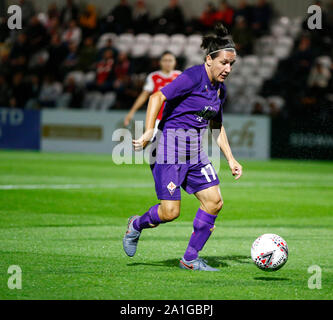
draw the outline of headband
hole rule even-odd
[[[211,55],[218,52],[223,51],[231,51],[235,53],[236,55],[236,50],[233,48],[227,48],[229,47],[225,48],[219,49],[208,54],[209,55]]]

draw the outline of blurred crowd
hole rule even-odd
[[[274,17],[274,10],[267,0],[257,0],[253,6],[245,0],[240,0],[235,7],[230,6],[227,1],[221,1],[218,6],[208,2],[201,16],[185,19],[184,10],[177,0],[171,0],[159,17],[152,17],[149,9],[144,0],[137,0],[132,7],[126,0],[122,0],[106,14],[99,11],[92,2],[82,7],[73,0],[67,0],[63,7],[58,7],[55,2],[49,5],[47,12],[41,13],[36,11],[33,0],[19,0],[23,15],[23,31],[10,31],[7,27],[6,16],[0,17],[0,106],[23,108],[57,107],[82,108],[87,92],[96,91],[102,94],[113,93],[116,98],[113,108],[129,108],[141,90],[145,75],[158,69],[158,59],[148,58],[138,61],[129,54],[118,50],[110,38],[101,49],[96,45],[103,34],[110,33],[120,34],[127,33],[137,34],[144,33],[156,34],[163,33],[170,35],[178,33],[187,35],[210,32],[217,22],[223,22],[230,30],[237,47],[238,53],[242,56],[254,54],[254,47],[256,40],[270,33],[271,22]],[[332,66],[327,67],[317,62],[316,57],[323,54],[332,56],[332,5],[324,13],[324,27],[322,31],[305,32],[298,38],[291,56],[281,62],[275,76],[264,84],[263,95],[281,94],[285,99],[297,104],[315,105],[319,100],[322,104],[328,102],[321,99],[332,91]],[[86,81],[83,87],[71,74],[77,70],[95,75]],[[186,63],[185,58],[179,56],[177,68],[182,70]],[[259,106],[252,113],[262,113]]]
[[[324,119],[333,119],[333,1],[331,1],[327,7],[323,6],[321,0],[314,3],[322,8],[322,29],[309,30],[307,18],[303,20],[302,26],[302,30],[296,39],[290,55],[280,61],[275,74],[270,80],[266,81],[262,89],[262,95],[278,95],[283,97],[286,102],[285,116],[294,117],[320,117]]]
[[[7,27],[6,16],[2,17],[0,22],[0,106],[8,106],[22,108],[56,107],[64,101],[60,98],[65,94],[71,98],[66,101],[68,107],[81,108],[86,91],[96,90],[102,93],[113,92],[117,95],[116,107],[123,108],[129,107],[141,89],[143,78],[134,76],[138,73],[148,73],[158,68],[158,61],[151,59],[140,61],[140,65],[126,53],[118,51],[110,39],[105,47],[98,49],[96,45],[101,35],[112,32],[117,34],[128,33],[163,33],[171,35],[176,33],[189,34],[210,31],[217,22],[221,21],[232,30],[240,54],[252,53],[253,38],[267,31],[272,14],[271,6],[264,0],[259,0],[256,6],[249,6],[245,0],[239,1],[238,8],[232,8],[225,0],[216,8],[209,2],[200,17],[185,20],[184,10],[176,0],[171,0],[160,16],[152,18],[144,0],[138,0],[132,8],[126,0],[121,0],[111,11],[103,15],[92,3],[80,8],[74,0],[68,0],[63,7],[58,7],[55,2],[50,4],[46,13],[36,12],[33,0],[19,0],[23,15],[23,28],[22,32],[10,31]],[[74,77],[68,76],[75,70],[86,72],[93,71],[97,75],[84,87],[77,84]],[[182,70],[185,61],[180,56],[177,68]]]

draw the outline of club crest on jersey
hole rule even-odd
[[[168,184],[167,189],[168,189],[171,196],[173,195],[176,189],[176,186],[172,181]]]

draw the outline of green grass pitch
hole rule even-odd
[[[333,299],[333,166],[331,162],[285,161],[278,160],[265,162],[243,161],[244,177],[236,183],[224,161],[220,171],[221,189],[225,204],[216,224],[216,229],[201,254],[213,266],[222,269],[217,273],[194,272],[178,269],[179,259],[183,254],[192,231],[192,220],[198,208],[198,201],[184,192],[180,218],[172,223],[144,231],[139,243],[137,255],[133,258],[127,257],[122,248],[122,238],[126,228],[127,219],[130,215],[143,213],[157,202],[150,170],[147,165],[132,165],[116,166],[108,155],[83,155],[0,151],[0,299]],[[262,233],[276,233],[287,240],[290,251],[289,260],[281,270],[270,274],[257,269],[250,259],[250,248],[253,241]],[[7,283],[9,276],[8,267],[12,265],[18,265],[22,270],[22,290],[9,290]],[[308,280],[311,276],[307,268],[316,264],[322,268],[322,289],[308,289]]]

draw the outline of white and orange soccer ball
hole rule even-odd
[[[285,240],[281,237],[275,234],[264,234],[256,239],[253,243],[251,249],[251,257],[253,261],[259,269],[266,271],[275,271],[281,269],[288,259],[288,246]]]

